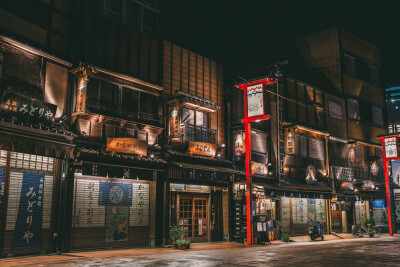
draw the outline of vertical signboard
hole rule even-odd
[[[395,137],[384,138],[385,157],[388,158],[393,158],[398,157],[398,149],[397,138]]]
[[[248,113],[248,117],[252,117],[257,116],[264,115],[264,84],[256,84],[258,85],[248,86],[246,90],[247,98]]]
[[[17,217],[12,245],[13,249],[22,248],[34,248],[41,247],[42,243],[42,225],[43,203],[43,195],[45,174],[43,174],[28,172],[24,170],[19,202]]]

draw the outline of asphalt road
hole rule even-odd
[[[186,251],[177,251],[171,252],[172,249],[167,249],[163,252],[152,254],[124,256],[114,256],[86,258],[73,257],[69,260],[37,264],[40,266],[106,266],[194,266],[198,267],[203,266],[342,266],[400,266],[400,237],[382,237],[380,238],[366,238],[349,240],[321,241],[265,246],[245,247],[241,247],[207,250],[196,250],[195,245],[194,248]]]

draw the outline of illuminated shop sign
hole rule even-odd
[[[180,131],[180,122],[179,109],[179,105],[176,103],[175,103],[170,106],[169,123],[169,135],[172,137],[179,137]]]
[[[268,169],[267,164],[260,163],[254,162],[252,162],[251,167],[251,171],[252,175],[261,175],[266,176],[268,173]]]
[[[191,155],[198,155],[210,157],[215,157],[215,156],[217,149],[217,145],[214,144],[201,142],[189,141],[188,154]]]
[[[3,116],[11,117],[15,117],[23,121],[27,121],[41,123],[53,123],[57,109],[57,105],[47,103],[43,101],[12,93],[7,93],[3,98],[1,105],[1,111]]]
[[[355,162],[356,158],[356,153],[354,147],[350,147],[349,152],[349,158],[350,162],[353,162],[351,163]]]
[[[340,187],[342,188],[340,189],[349,190],[354,190],[354,183],[350,182],[342,182]]]
[[[290,154],[294,154],[295,152],[295,144],[294,133],[292,129],[291,129],[287,131],[286,139],[286,143],[287,153]]]
[[[362,190],[366,191],[370,190],[374,190],[376,185],[377,184],[373,181],[369,180],[365,180],[363,181]]]
[[[395,137],[384,138],[385,157],[388,158],[393,158],[398,157],[398,147],[397,138]]]
[[[242,133],[235,135],[235,148],[234,152],[237,156],[238,155],[245,153],[244,138],[244,134]]]
[[[106,151],[124,153],[132,154],[136,154],[142,156],[146,156],[147,154],[147,141],[133,138],[108,138],[107,141],[107,147]]]
[[[252,117],[262,115],[264,115],[264,84],[256,84],[258,85],[248,86],[247,89],[247,99],[248,113],[248,117]]]

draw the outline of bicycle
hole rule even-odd
[[[366,227],[362,225],[355,229],[353,233],[353,235],[357,236],[358,237],[362,237],[365,235],[369,235],[369,237],[380,237],[381,235],[381,231],[380,227],[376,226],[371,226],[371,224],[367,224],[367,227]]]

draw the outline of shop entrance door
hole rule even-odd
[[[208,222],[209,224],[208,215],[208,198],[205,196],[201,196],[181,195],[180,199],[179,212],[180,225],[182,226],[188,238],[194,242],[203,242],[208,241]]]
[[[340,210],[332,210],[332,231],[338,233],[342,232],[342,211]]]

